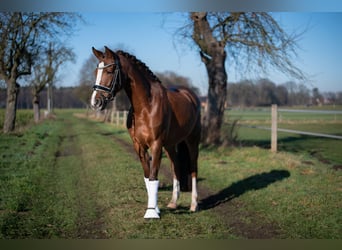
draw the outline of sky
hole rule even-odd
[[[199,57],[198,50],[195,46],[191,47],[187,42],[180,44],[178,40],[174,40],[174,31],[186,22],[184,13],[128,12],[80,12],[87,23],[78,25],[77,30],[72,38],[68,41],[68,45],[73,47],[77,57],[75,63],[68,65],[59,85],[63,86],[78,85],[80,70],[84,62],[92,54],[91,47],[103,50],[105,45],[113,49],[122,49],[134,55],[148,66],[154,72],[173,71],[178,74],[189,78],[194,86],[198,87],[203,95],[207,92],[207,83],[208,79],[205,68]],[[309,80],[305,83],[308,88],[318,87],[321,92],[333,92],[342,91],[342,27],[342,12],[337,13],[325,12],[277,12],[272,13],[286,31],[290,33],[307,29],[298,42],[299,48],[298,52],[299,58],[295,63],[309,76]],[[260,77],[267,77],[278,85],[294,79],[280,73],[273,71],[268,74],[260,74]],[[226,68],[228,72],[228,82],[236,82],[249,77],[238,75],[233,68],[226,64]]]

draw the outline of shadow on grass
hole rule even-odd
[[[200,201],[200,209],[205,210],[213,208],[219,205],[229,201],[240,196],[249,191],[253,190],[257,190],[265,188],[271,184],[289,177],[290,176],[290,172],[286,170],[272,170],[272,171],[254,175],[234,183],[215,194],[209,196],[205,198]]]

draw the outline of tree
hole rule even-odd
[[[76,90],[75,91],[77,96],[83,104],[84,103],[88,107],[89,103],[91,92],[88,90],[94,85],[95,81],[95,78],[94,71],[98,63],[98,59],[91,54],[84,62],[80,70],[79,75],[79,84]]]
[[[178,34],[183,38],[187,38],[194,42],[199,51],[200,57],[206,68],[208,76],[208,108],[203,120],[202,128],[203,128],[202,140],[204,144],[215,144],[220,143],[221,134],[220,132],[223,120],[227,92],[227,73],[225,67],[225,63],[228,56],[228,62],[236,64],[237,68],[242,73],[260,68],[266,71],[270,68],[275,68],[298,79],[305,79],[303,72],[293,64],[293,58],[296,57],[296,40],[300,34],[288,35],[271,15],[263,12],[257,13],[218,13],[194,12],[190,14],[190,23],[179,29]]]
[[[20,86],[17,80],[22,76],[31,74],[32,66],[40,63],[38,59],[41,52],[47,49],[49,42],[53,40],[56,44],[62,42],[61,38],[72,34],[73,28],[75,23],[80,17],[74,13],[64,13],[60,12],[48,13],[39,13],[1,12],[0,17],[0,78],[6,82],[7,92],[6,108],[3,132],[7,133],[14,130],[16,117],[17,99]]]
[[[74,61],[75,55],[71,49],[63,45],[50,43],[47,51],[40,53],[39,58],[40,64],[36,64],[33,68],[32,74],[29,81],[32,88],[32,93],[33,97],[32,104],[33,104],[34,118],[35,122],[39,122],[40,118],[40,93],[45,87],[48,83],[52,87],[57,78],[57,74],[62,65],[69,61]],[[50,98],[52,97],[50,94]]]
[[[276,98],[277,96],[278,103],[275,104],[281,105],[283,106],[288,105],[288,92],[285,86],[283,85],[278,85],[280,86],[276,86],[275,92]]]
[[[278,100],[275,91],[276,87],[275,83],[274,83],[268,79],[259,79],[256,83],[256,84],[258,88],[258,105],[263,106],[268,106],[272,104],[278,104]]]
[[[157,76],[161,81],[164,86],[169,87],[176,87],[181,86],[189,88],[193,91],[198,95],[200,94],[200,92],[198,88],[192,85],[191,81],[189,78],[179,75],[176,73],[172,71],[166,71],[162,73],[157,72],[156,74]]]
[[[322,105],[324,101],[323,99],[324,99],[320,92],[319,93],[319,89],[315,87],[314,89],[313,87],[312,94],[313,104],[316,105],[320,106]]]

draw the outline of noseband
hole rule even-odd
[[[114,63],[110,63],[106,65],[96,67],[99,69],[104,69],[114,65],[116,66],[112,80],[109,87],[108,87],[101,85],[101,82],[99,82],[99,84],[94,83],[93,90],[96,91],[101,91],[107,93],[108,95],[105,99],[106,101],[110,101],[114,99],[115,95],[114,91],[115,91],[117,85],[120,89],[121,87],[121,78],[120,63],[118,59],[119,58],[115,58],[115,62]]]

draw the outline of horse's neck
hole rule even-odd
[[[123,69],[128,73],[129,82],[128,80],[129,85],[125,88],[127,95],[130,100],[132,106],[136,112],[140,112],[142,110],[150,107],[155,94],[159,94],[156,92],[162,91],[162,87],[160,83],[151,78],[146,72],[142,72],[136,65],[126,58],[123,59],[124,63]]]
[[[150,104],[152,96],[151,89],[152,87],[150,82],[143,76],[139,76],[134,78],[130,80],[130,86],[126,90],[127,95],[130,100],[131,104],[136,112],[138,112],[144,108],[146,108],[150,106]]]

